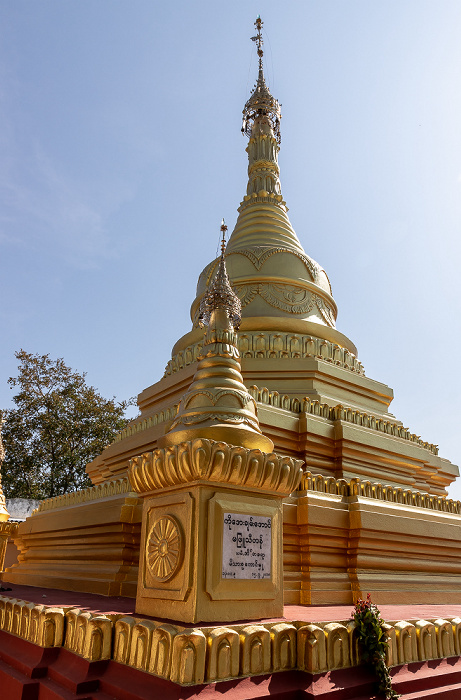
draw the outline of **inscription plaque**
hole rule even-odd
[[[246,514],[237,514],[224,512],[223,519],[222,579],[271,579],[271,532],[272,518],[265,516],[257,516]]]

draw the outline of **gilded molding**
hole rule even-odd
[[[179,633],[174,636],[172,647],[172,656],[170,666],[170,680],[175,683],[182,685],[194,685],[203,684],[205,676],[206,654],[206,638],[204,633],[199,629],[190,629]]]
[[[234,629],[227,627],[218,627],[211,630],[207,637],[208,661],[206,672],[206,678],[207,682],[212,682],[219,681],[238,676],[240,667],[240,638],[238,632]]]
[[[250,175],[254,172],[262,171],[267,169],[273,171],[278,176],[280,173],[280,169],[277,163],[274,160],[260,159],[254,161],[248,168],[248,175]]]
[[[19,524],[18,522],[10,521],[0,521],[0,539],[3,536],[9,537],[13,537],[16,535]]]
[[[290,314],[305,314],[317,310],[327,325],[334,329],[337,312],[336,307],[331,297],[329,301],[312,290],[312,284],[295,283],[291,282],[266,282],[249,280],[244,282],[236,281],[233,286],[243,309],[259,294],[270,306]],[[198,326],[198,308],[194,317],[194,327]],[[234,251],[238,253],[245,251]]]
[[[239,632],[241,651],[241,675],[248,676],[266,674],[271,671],[271,645],[270,632],[264,625],[258,624],[254,624],[243,627]]]
[[[146,418],[141,418],[133,420],[129,425],[115,436],[114,443],[118,442],[137,433],[173,419],[176,415],[178,407],[178,403],[172,406]],[[189,364],[198,359],[198,351],[196,357],[187,364]],[[198,350],[202,350],[200,346]]]
[[[332,421],[341,421],[350,423],[381,432],[416,444],[434,454],[438,456],[438,446],[424,441],[417,435],[410,433],[409,429],[402,426],[395,422],[385,420],[368,413],[354,410],[350,407],[339,404],[333,407],[327,404],[305,397],[302,401],[285,395],[281,395],[277,392],[269,392],[267,388],[260,389],[253,385],[249,391],[258,403],[276,406],[295,413],[308,413]]]
[[[209,328],[207,332],[206,341],[201,353],[198,357],[199,360],[205,357],[221,356],[226,357],[230,357],[235,359],[239,359],[239,353],[237,348],[238,340],[238,335],[236,331],[218,328]]]
[[[77,609],[65,610],[0,596],[0,629],[42,647],[63,647],[89,661],[112,660],[183,686],[197,685],[289,670],[298,670],[313,674],[357,666],[360,662],[355,623],[351,621],[317,622],[292,621],[191,628],[121,615],[99,615]],[[461,656],[461,617],[456,618],[387,622],[384,626],[389,643],[386,662],[390,666]]]
[[[313,298],[319,312],[326,324],[330,326],[331,328],[335,328],[336,315],[330,304],[329,305],[325,299],[318,295],[313,295]]]
[[[231,396],[235,398],[243,409],[248,403],[255,403],[253,396],[244,390],[225,388],[227,389],[219,389],[214,391],[202,389],[187,393],[183,395],[182,400],[184,407],[187,407],[192,399],[197,396],[203,396],[209,399],[210,403],[213,405],[217,405],[223,397]]]
[[[297,492],[310,491],[346,497],[363,497],[413,507],[430,509],[435,511],[461,515],[461,501],[457,501],[441,496],[437,496],[408,489],[404,489],[357,478],[349,480],[341,479],[305,472],[302,477]]]
[[[240,424],[245,423],[260,434],[259,424],[256,414],[256,403],[252,395],[247,392],[244,387],[240,390],[235,388],[220,388],[215,390],[205,389],[190,390],[182,397],[180,406],[183,410],[179,410],[170,428],[170,432],[179,425],[191,426],[211,420],[217,420],[223,423]],[[198,397],[207,399],[209,408],[216,406],[216,410],[201,411],[183,414],[192,402],[197,406],[203,405],[202,401],[197,402]],[[234,398],[241,409],[245,409],[249,403],[253,404],[250,411],[222,412],[223,398],[231,399],[227,403],[231,409],[235,408]]]
[[[194,415],[182,416],[175,420],[171,427],[174,428],[179,425],[191,426],[208,421],[213,420],[219,421],[223,423],[236,424],[245,424],[256,430],[259,426],[258,421],[248,416],[228,413],[221,413],[209,412]]]
[[[409,429],[395,422],[382,419],[368,413],[354,410],[350,407],[339,404],[333,407],[328,404],[317,401],[313,401],[306,397],[301,400],[295,397],[280,394],[276,391],[271,392],[266,388],[259,388],[254,385],[249,388],[248,392],[257,403],[274,406],[295,413],[306,413],[333,421],[339,420],[367,428],[414,443],[438,456],[438,446],[423,440],[418,435],[411,433]],[[147,419],[140,420],[136,425],[130,426],[119,434],[115,440],[118,441],[131,434],[130,429],[134,433],[151,427],[159,416],[165,420],[173,420],[177,412],[177,405]],[[246,349],[247,334],[242,334],[240,338],[240,351],[244,357],[255,356],[258,351],[251,353]],[[183,367],[179,367],[165,374],[170,374]],[[355,357],[343,349],[341,349],[353,358]],[[184,356],[184,352],[178,354]],[[171,360],[167,369],[171,364]]]
[[[297,631],[294,623],[286,622],[282,622],[276,624],[270,628],[271,645],[272,653],[272,671],[282,671],[295,669],[297,662]]]
[[[314,336],[280,332],[258,332],[240,331],[238,339],[238,348],[242,358],[295,359],[312,357],[335,365],[363,376],[365,374],[363,366],[351,352],[337,344]],[[197,361],[202,351],[202,342],[187,347],[172,357],[166,367],[164,376],[170,375]],[[245,302],[241,298],[242,304],[248,303],[251,299]]]
[[[255,269],[259,271],[267,260],[275,254],[284,253],[292,254],[300,259],[304,264],[313,282],[316,282],[322,269],[317,263],[306,254],[291,248],[280,246],[249,246],[242,249],[233,250],[229,255],[238,254],[242,255],[251,261]]]
[[[56,497],[43,500],[39,505],[32,513],[33,515],[58,508],[72,506],[113,496],[133,493],[128,479],[129,478],[125,477],[100,484],[81,490],[64,494]]]
[[[281,194],[278,194],[274,192],[268,192],[265,190],[261,190],[257,193],[253,192],[244,196],[242,201],[237,209],[239,213],[243,212],[248,206],[263,204],[268,204],[279,207],[284,213],[288,212],[288,208]]]
[[[332,328],[335,328],[335,309],[324,299],[319,295],[314,293],[309,289],[301,285],[278,283],[270,283],[253,282],[249,283],[235,283],[234,288],[241,302],[243,308],[251,302],[256,295],[260,295],[268,304],[276,308],[291,314],[302,314],[308,313],[316,309],[321,315],[326,324]]]
[[[90,661],[106,660],[112,658],[112,621],[108,616],[102,615],[95,615],[89,612],[75,608],[67,611],[65,615],[66,623],[66,628],[63,646],[70,651]]]
[[[59,647],[63,645],[64,633],[64,612],[62,608],[47,607],[43,605],[36,605],[23,600],[0,596],[0,629],[26,640],[41,647]]]
[[[242,308],[245,308],[260,292],[260,285],[257,283],[252,283],[250,284],[235,285],[235,290],[241,302]]]
[[[257,450],[252,450],[206,439],[199,438],[143,454],[130,460],[129,478],[133,488],[137,493],[144,493],[181,484],[197,481],[226,484],[281,495],[289,495],[297,488],[302,474],[302,461],[272,453],[267,454]]]

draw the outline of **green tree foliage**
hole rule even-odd
[[[10,387],[20,390],[13,398],[16,408],[4,411],[3,440],[5,455],[2,470],[3,491],[7,497],[16,497],[42,499],[87,487],[92,484],[85,473],[85,466],[103,450],[126,425],[125,410],[132,401],[117,403],[112,399],[107,401],[91,386],[86,385],[85,374],[79,374],[66,365],[62,359],[52,360],[49,355],[31,354],[22,350],[14,354],[19,361],[18,376],[9,378]]]

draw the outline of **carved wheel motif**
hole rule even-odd
[[[151,574],[157,581],[162,582],[166,581],[173,577],[180,567],[183,559],[183,539],[179,525],[173,517],[169,516],[163,516],[156,520],[153,524],[148,537],[146,552],[147,563]]]

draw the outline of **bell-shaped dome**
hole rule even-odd
[[[247,149],[249,159],[247,192],[239,208],[239,215],[226,249],[226,263],[230,280],[242,304],[242,318],[281,317],[303,320],[334,328],[337,312],[328,278],[324,270],[305,253],[288,217],[288,210],[281,192],[278,161],[279,142],[274,132],[274,119],[267,113],[266,104],[271,104],[266,87],[259,107],[253,92],[253,112],[246,116],[247,129],[251,121],[250,139]],[[198,311],[201,299],[215,275],[218,263],[217,259],[206,267],[199,278],[196,298],[192,306],[191,313],[194,326],[198,324]],[[259,82],[263,73],[260,66]]]

